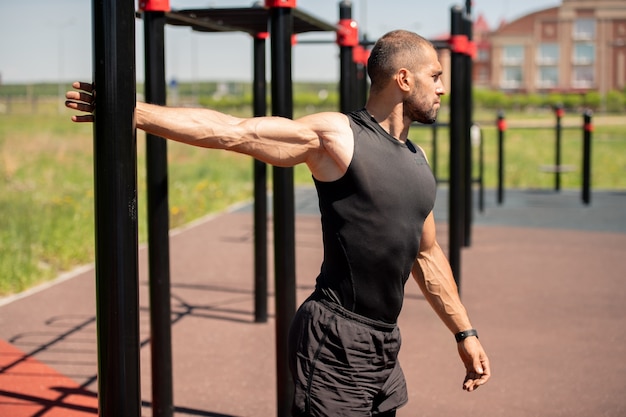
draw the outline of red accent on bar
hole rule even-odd
[[[477,44],[473,41],[468,41],[468,55],[472,58],[470,59],[475,60],[477,56]]]
[[[353,61],[358,64],[367,65],[368,60],[370,55],[370,50],[367,49],[360,45],[358,45],[353,48]]]
[[[464,54],[469,54],[469,41],[467,35],[452,35],[449,40],[450,47],[452,52]]]
[[[171,10],[169,0],[139,0],[138,4],[139,10],[144,11],[161,11],[166,12]]]
[[[296,34],[292,34],[291,39],[291,45],[293,46],[297,45],[297,36]]]
[[[506,121],[505,119],[498,119],[497,123],[497,127],[499,131],[506,131],[507,128]]]
[[[258,39],[268,39],[270,35],[269,32],[259,32],[255,34],[254,33],[254,37]]]
[[[565,112],[563,108],[560,107],[556,109],[556,116],[559,118],[563,117]]]
[[[337,44],[340,46],[353,47],[358,45],[358,26],[355,20],[349,19],[341,19],[338,24],[337,37]]]
[[[265,6],[271,8],[296,8],[296,0],[265,0]]]
[[[594,128],[592,123],[585,123],[584,126],[584,130],[588,132],[593,132]]]

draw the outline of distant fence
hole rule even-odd
[[[64,109],[64,95],[58,96],[51,96],[27,95],[13,96],[10,95],[6,96],[0,96],[0,115],[41,114],[50,114],[61,113]]]
[[[564,127],[562,124],[562,118],[564,114],[564,109],[560,106],[554,107],[555,119],[555,124],[553,128],[555,135],[555,160],[553,165],[542,165],[538,168],[544,172],[554,173],[554,190],[557,192],[561,190],[561,174],[565,172],[570,172],[575,171],[575,167],[571,165],[562,164],[562,135],[563,129],[581,129],[583,140],[582,152],[581,187],[581,197],[584,204],[590,204],[591,200],[591,140],[593,128],[592,121],[592,114],[590,110],[583,111],[583,119],[580,127]],[[504,111],[497,114],[496,124],[498,135],[498,154],[497,163],[498,167],[497,196],[497,200],[498,204],[502,204],[504,200],[505,148],[505,134],[507,130],[514,129],[545,129],[551,127],[541,126],[531,126],[507,127]]]

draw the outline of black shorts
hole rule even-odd
[[[408,399],[405,379],[398,360],[401,338],[398,326],[374,321],[352,313],[333,303],[313,296],[300,307],[294,319],[289,336],[290,352],[289,363],[295,386],[293,417],[305,416],[362,417],[393,411],[406,403]]]

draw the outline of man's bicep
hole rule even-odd
[[[436,230],[434,216],[433,212],[431,211],[425,220],[423,225],[422,234],[420,241],[420,255],[432,249],[436,244]]]

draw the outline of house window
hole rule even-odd
[[[521,66],[514,66],[510,67],[504,67],[502,75],[502,81],[501,83],[503,88],[518,88],[522,86],[522,70]]]
[[[501,78],[501,88],[512,89],[518,88],[522,87],[523,75],[522,65],[524,60],[524,47],[521,45],[505,45],[503,48],[502,63],[503,68]]]
[[[478,49],[477,57],[477,61],[482,62],[487,62],[489,59],[489,50],[487,49]]]
[[[595,47],[593,44],[585,42],[574,43],[573,50],[572,87],[576,88],[592,88],[595,83]]]
[[[579,19],[575,20],[573,27],[573,40],[591,40],[595,39],[595,21],[592,19],[587,18],[583,19]]]
[[[577,66],[573,68],[573,87],[578,88],[592,88],[594,85],[594,70],[592,66]]]
[[[559,45],[555,43],[545,43],[539,45],[538,50],[537,63],[540,65],[557,65],[559,61],[559,55],[560,51],[559,49]]]
[[[595,46],[590,43],[575,43],[573,51],[573,61],[574,65],[590,65],[594,63],[595,57]]]
[[[524,54],[524,49],[522,45],[507,45],[503,47],[503,65],[519,65],[523,62]]]
[[[558,67],[560,52],[559,44],[553,43],[543,43],[538,46],[537,51],[537,73],[536,86],[539,88],[553,88],[558,86],[558,76],[559,74]]]
[[[558,68],[555,66],[546,66],[542,67],[539,67],[538,72],[537,83],[537,87],[542,88],[553,88],[558,86]]]

